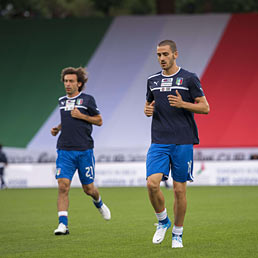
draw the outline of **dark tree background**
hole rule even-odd
[[[54,18],[79,17],[95,16],[100,17],[122,15],[147,15],[178,14],[212,13],[225,13],[258,12],[258,0],[176,0],[0,0],[0,18],[12,19],[17,18],[45,18],[49,19]]]

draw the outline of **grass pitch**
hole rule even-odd
[[[52,233],[58,224],[56,207],[57,189],[9,189],[0,191],[0,257],[79,257],[94,258],[153,257],[157,258],[176,257],[193,258],[206,257],[258,257],[258,187],[187,187],[188,208],[185,220],[183,241],[184,249],[171,249],[171,228],[160,245],[152,245],[152,238],[155,231],[154,223],[157,222],[152,208],[149,202],[146,188],[100,188],[101,195],[105,203],[111,208],[112,220],[108,222],[103,220],[88,196],[85,195],[81,189],[75,188],[70,190],[69,226],[70,235],[62,236],[56,236]],[[166,205],[170,219],[173,221],[172,205],[173,201],[173,191],[162,188],[166,201]]]

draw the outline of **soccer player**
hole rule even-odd
[[[171,222],[168,217],[163,194],[160,188],[160,181],[168,179],[170,169],[173,181],[174,201],[174,225],[172,231],[172,248],[179,248],[183,247],[182,239],[184,218],[186,210],[186,182],[193,180],[192,169],[193,171],[193,145],[199,143],[197,127],[192,113],[209,114],[209,105],[204,95],[199,79],[195,74],[183,69],[176,64],[178,53],[175,42],[171,40],[164,40],[159,43],[157,47],[157,55],[162,71],[153,75],[148,78],[146,100],[144,111],[145,115],[149,117],[152,116],[152,125],[151,129],[152,141],[151,145],[148,151],[146,163],[147,173],[147,186],[150,201],[154,209],[159,222],[152,240],[153,244],[158,244],[162,242],[165,236],[166,232],[171,226]]]
[[[59,222],[58,228],[54,232],[55,235],[64,235],[69,234],[68,225],[68,212],[69,200],[68,196],[72,179],[77,168],[82,187],[85,193],[92,197],[94,204],[105,220],[111,220],[111,214],[109,208],[103,203],[98,190],[94,185],[95,171],[95,160],[93,152],[94,143],[91,135],[92,131],[92,125],[102,126],[102,118],[94,100],[93,96],[83,93],[82,91],[88,78],[85,70],[81,67],[77,68],[69,67],[62,70],[61,76],[65,89],[67,95],[63,97],[59,98],[59,106],[61,117],[61,124],[51,129],[51,133],[54,137],[61,131],[60,135],[57,142],[57,150],[58,156],[56,162],[56,178],[58,182],[58,198],[57,203]]]
[[[2,146],[0,143],[0,175],[1,185],[1,189],[7,188],[4,180],[4,170],[8,163],[7,158],[5,154],[2,150]]]

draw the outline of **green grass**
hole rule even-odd
[[[64,236],[54,236],[53,231],[57,225],[56,196],[57,198],[57,189],[9,189],[0,191],[0,257],[84,257],[91,258],[156,257],[195,257],[258,257],[258,187],[189,187],[187,191],[188,205],[184,228],[184,249],[171,249],[171,231],[170,229],[161,245],[152,245],[152,237],[155,231],[154,224],[156,220],[153,210],[149,202],[146,188],[99,188],[103,199],[110,208],[112,213],[112,220],[107,222],[102,219],[88,196],[84,195],[81,189],[73,188],[70,193],[69,223],[70,235]],[[170,218],[173,219],[172,211],[173,191],[162,188],[166,199],[166,205]]]

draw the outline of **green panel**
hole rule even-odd
[[[0,87],[0,115],[1,119],[0,130],[0,142],[6,146],[21,147],[25,147],[46,120],[57,105],[57,98],[65,94],[62,83],[60,81],[60,73],[63,68],[69,66],[85,66],[98,46],[112,20],[111,18],[86,18],[88,19],[64,20],[0,20],[0,76],[1,80]]]

